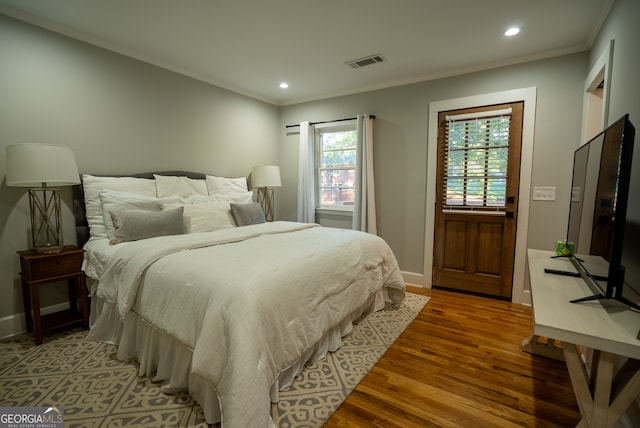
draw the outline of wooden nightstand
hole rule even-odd
[[[84,329],[88,329],[88,313],[89,313],[85,274],[81,269],[83,258],[83,250],[75,245],[66,245],[61,253],[47,254],[39,253],[33,250],[17,251],[20,258],[22,287],[25,315],[27,330],[35,332],[35,343],[39,346],[42,342],[42,331],[55,328],[80,323]],[[40,310],[39,287],[46,284],[64,280],[68,280],[69,298],[70,309],[42,316]],[[80,298],[80,309],[78,310],[77,301],[78,293]]]

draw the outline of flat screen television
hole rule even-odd
[[[631,168],[635,130],[626,114],[575,151],[574,156],[571,199],[566,244],[572,243],[575,247],[574,254],[569,254],[569,258],[580,276],[585,280],[595,294],[572,302],[577,303],[587,301],[605,299],[614,299],[640,311],[640,305],[622,295],[626,285],[630,287],[630,282],[635,283],[640,291],[640,273],[638,265],[638,255],[640,255],[640,206],[632,200],[632,209],[627,222],[627,209],[629,202],[629,190],[632,174]],[[609,264],[604,272],[597,272],[580,258],[580,254],[600,256]],[[634,185],[640,186],[640,181],[636,173]],[[636,233],[635,239],[628,234]]]
[[[633,162],[636,167],[631,169],[631,173],[629,189],[629,197],[627,203],[626,219],[621,258],[621,263],[625,267],[624,286],[623,292],[627,293],[629,299],[633,299],[637,303],[640,299],[640,150],[635,150]]]

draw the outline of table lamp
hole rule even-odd
[[[262,207],[265,213],[265,217],[267,221],[273,221],[274,215],[274,200],[273,196],[274,188],[281,186],[281,180],[279,166],[268,165],[266,166],[257,166],[252,168],[251,177],[251,188],[258,188],[258,202]]]
[[[6,147],[6,182],[8,186],[29,188],[29,200],[32,246],[37,252],[52,253],[60,252],[64,248],[60,209],[60,197],[57,189],[49,186],[68,186],[80,183],[78,170],[72,150],[66,147],[38,144],[15,144]]]

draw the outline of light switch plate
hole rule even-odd
[[[579,202],[581,201],[581,197],[582,191],[581,187],[573,187],[572,189],[571,198],[571,202]]]
[[[556,201],[556,187],[534,187],[533,196],[533,201]]]

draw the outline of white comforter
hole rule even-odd
[[[99,296],[117,305],[121,318],[133,309],[139,316],[193,349],[192,373],[214,385],[221,405],[222,422],[225,427],[266,427],[269,423],[270,407],[269,390],[278,374],[299,359],[303,352],[319,341],[324,332],[357,310],[365,307],[382,287],[388,288],[387,296],[396,304],[404,299],[404,283],[395,258],[387,244],[376,235],[299,223],[274,222],[212,232],[157,238],[130,243],[115,252],[101,276],[97,292]]]

